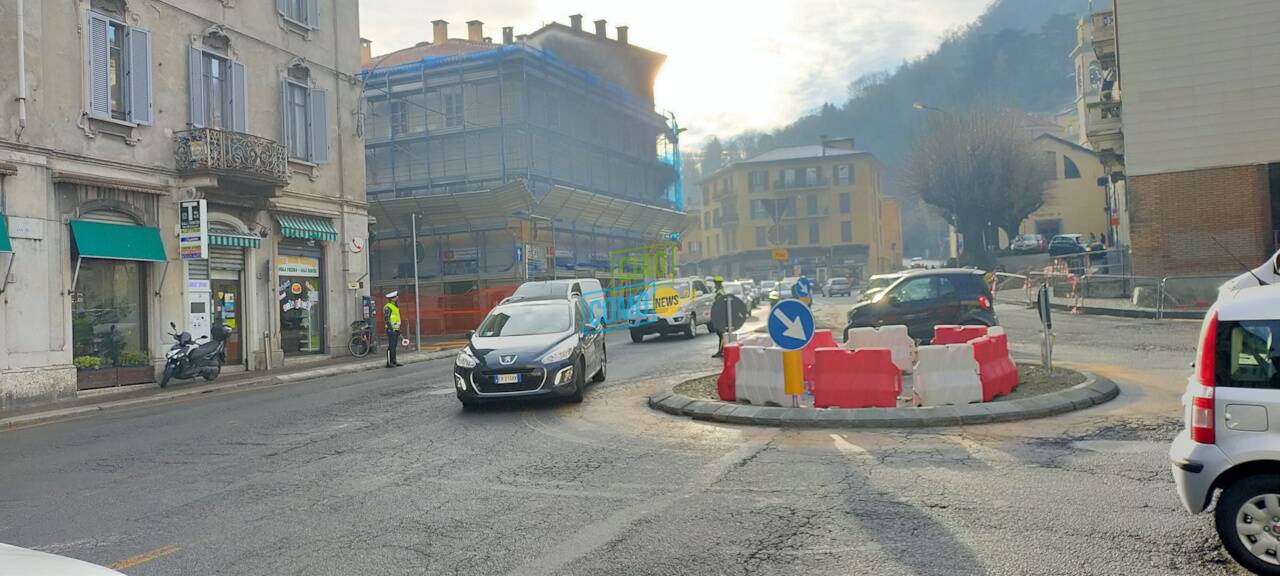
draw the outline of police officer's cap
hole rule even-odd
[[[397,297],[398,295],[398,291],[393,291],[386,294],[385,297],[389,299],[393,299]]]

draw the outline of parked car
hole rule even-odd
[[[980,324],[988,326],[999,325],[993,307],[994,299],[984,278],[984,272],[970,269],[935,269],[912,271],[901,274],[892,284],[869,299],[859,301],[847,313],[846,339],[849,328],[888,325],[905,325],[911,337],[922,342],[931,341],[935,325],[944,324]]]
[[[0,543],[0,574],[30,576],[125,576],[120,572],[79,560]]]
[[[1257,285],[1256,279],[1253,286],[1223,290],[1203,321],[1195,364],[1183,396],[1184,429],[1176,436],[1169,451],[1177,493],[1185,509],[1194,515],[1206,511],[1218,495],[1213,512],[1217,534],[1231,557],[1256,574],[1280,576],[1280,472],[1280,430],[1276,418],[1280,411],[1280,285]]]
[[[543,281],[531,281],[521,284],[512,295],[502,301],[502,303],[553,299],[566,300],[572,299],[574,295],[581,296],[588,311],[592,312],[597,318],[605,313],[605,295],[602,285],[598,279],[590,278],[580,278]]]
[[[1079,234],[1062,234],[1054,237],[1050,243],[1048,248],[1048,252],[1051,257],[1055,257],[1066,256],[1085,252],[1087,249],[1087,242],[1083,235]]]
[[[928,268],[922,257],[917,257],[911,258],[910,263],[910,269],[921,269]]]
[[[852,291],[852,284],[847,278],[841,277],[836,277],[827,280],[822,289],[823,295],[827,297],[831,297],[839,295],[850,296]]]
[[[635,344],[641,342],[646,335],[680,333],[689,339],[696,336],[698,326],[706,326],[709,333],[711,310],[715,297],[710,287],[702,278],[692,277],[651,284],[645,290],[654,291],[659,285],[672,286],[680,296],[681,301],[678,314],[661,317],[651,308],[645,308],[634,313],[629,330],[631,339]],[[652,303],[652,291],[649,297],[640,299],[641,302]]]
[[[1039,234],[1022,234],[1015,237],[1011,243],[1010,248],[1012,252],[1025,254],[1028,253],[1039,253],[1044,251],[1047,247],[1047,243],[1043,235]]]
[[[541,397],[561,397],[573,402],[581,402],[589,376],[595,382],[603,381],[607,374],[607,355],[602,324],[587,319],[580,302],[574,301],[546,300],[511,302],[497,306],[487,315],[455,359],[454,380],[457,396],[465,410],[474,410],[484,401]]]
[[[739,280],[739,283],[743,286],[748,297],[747,303],[752,307],[759,305],[760,296],[754,280],[748,279]]]
[[[794,293],[794,287],[800,281],[800,277],[787,277],[776,284],[770,296],[771,302],[795,298]],[[807,305],[812,305],[812,293],[811,292],[807,298],[797,298]]]

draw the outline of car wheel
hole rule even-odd
[[[593,377],[593,382],[599,383],[605,381],[607,374],[607,348],[602,347],[601,354],[600,367]]]
[[[580,357],[576,366],[574,376],[574,392],[566,399],[570,403],[583,403],[586,383],[585,368],[585,361]]]
[[[688,339],[692,339],[696,336],[697,328],[697,319],[696,314],[692,314],[690,318],[688,323],[685,328],[684,333],[684,337]]]
[[[634,343],[640,343],[643,341],[645,334],[635,329],[631,329],[630,332],[631,341]]]
[[[465,399],[459,399],[461,403],[463,412],[474,412],[479,411],[481,407],[480,402],[475,400]]]
[[[1257,574],[1273,576],[1280,576],[1280,476],[1260,475],[1243,479],[1226,488],[1219,499],[1215,512],[1215,525],[1220,538],[1231,557],[1243,566]]]

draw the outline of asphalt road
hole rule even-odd
[[[1209,517],[1189,517],[1176,502],[1166,458],[1167,442],[1177,430],[1177,398],[1196,327],[1190,322],[1135,327],[1131,320],[1068,317],[1059,324],[1059,359],[1110,371],[1125,393],[1111,404],[1046,420],[960,429],[880,432],[792,431],[700,423],[648,410],[646,395],[713,368],[711,336],[630,344],[624,333],[610,337],[610,381],[589,389],[585,403],[516,405],[463,414],[451,390],[448,361],[204,397],[0,432],[0,541],[107,564],[125,561],[131,575],[632,574],[1236,574],[1213,537]],[[1003,306],[999,311],[1017,347],[1033,349],[1038,324],[1028,311]],[[847,298],[818,304],[838,316]]]

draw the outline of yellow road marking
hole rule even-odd
[[[178,546],[174,545],[170,545],[131,557],[109,565],[108,568],[115,570],[124,570],[174,553],[182,549]]]

